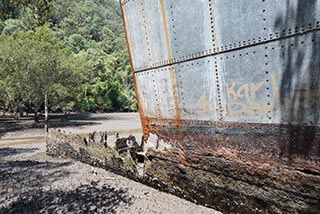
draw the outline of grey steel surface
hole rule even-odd
[[[134,68],[141,67],[139,68],[144,67],[146,68],[151,66],[150,62],[151,58],[149,55],[148,47],[147,42],[147,38],[148,38],[146,29],[144,27],[144,22],[143,17],[141,14],[141,5],[137,4],[137,0],[136,2],[128,7],[123,8],[123,12],[128,26],[126,30],[130,41],[131,50],[131,55]]]
[[[208,50],[212,48],[213,46],[211,29],[208,2],[207,0],[201,0],[197,1],[193,0],[187,0],[179,1],[165,0],[164,3],[169,34],[170,41],[170,45],[173,59],[180,59],[183,57],[193,58],[197,54],[201,53],[201,51]]]
[[[164,31],[164,27],[162,22],[161,15],[160,5],[159,1],[143,1],[143,5],[145,8],[144,13],[145,27],[148,33],[148,39],[150,51],[150,53],[152,57],[152,62],[150,62],[156,66],[155,63],[164,62],[162,61],[168,60],[168,53],[166,49],[166,43]]]
[[[177,94],[179,102],[179,111],[181,115],[181,119],[186,120],[219,120],[219,109],[215,73],[215,68],[214,61],[212,57],[205,58],[178,64],[175,67],[175,75],[176,83],[178,94]]]
[[[171,81],[169,73],[168,68],[162,68],[160,69],[155,69],[144,72],[138,73],[136,75],[138,82],[139,89],[142,103],[142,107],[146,116],[153,118],[175,118],[175,111],[173,94],[171,86]]]
[[[172,68],[175,74],[175,81],[177,88],[177,93],[179,104],[179,111],[181,114],[181,119],[190,120],[218,120],[218,115],[219,109],[215,81],[215,67],[213,57],[207,57],[209,58],[196,60],[175,65]],[[144,110],[145,116],[153,118],[169,119],[176,118],[175,109],[174,96],[172,90],[172,81],[170,77],[169,70],[170,65],[163,68],[148,70],[148,71],[135,74],[138,81],[138,84],[141,97],[142,106]]]
[[[314,125],[319,124],[320,98],[320,0],[211,0],[128,0],[122,1],[122,5],[133,64],[140,102],[140,106],[143,110],[143,117],[160,119],[218,121],[258,123]]]

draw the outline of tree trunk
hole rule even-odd
[[[26,118],[27,117],[29,116],[29,112],[32,110],[31,103],[29,100],[28,103],[26,114]]]
[[[46,91],[45,93],[45,104],[44,102],[45,108],[45,131],[48,132],[48,96]]]
[[[15,120],[18,120],[19,116],[18,118],[18,109],[19,109],[18,105],[15,105],[14,109],[13,116]]]
[[[38,117],[38,113],[36,109],[34,112],[34,122],[38,123],[39,121]]]
[[[86,100],[87,96],[87,84],[85,87],[84,93],[84,97]]]
[[[23,117],[24,114],[23,109],[24,108],[19,108],[19,113],[20,117]]]
[[[5,116],[7,110],[7,106],[8,105],[4,104],[3,113],[2,111],[2,116]]]
[[[38,123],[39,122],[38,115],[38,111],[39,107],[37,104],[34,109],[34,122]]]

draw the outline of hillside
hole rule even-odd
[[[134,111],[137,107],[133,87],[132,76],[126,46],[119,4],[113,0],[38,0],[34,1],[22,0],[0,1],[0,53],[7,53],[0,56],[0,92],[0,110],[11,111],[28,111],[32,108],[36,111],[43,108],[44,92],[49,94],[50,111]],[[48,49],[57,50],[49,53]],[[49,64],[47,59],[54,59]],[[37,73],[36,77],[29,75]],[[31,63],[35,66],[30,68]],[[15,49],[14,53],[9,51]],[[13,58],[15,62],[9,61]]]

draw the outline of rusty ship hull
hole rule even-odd
[[[190,189],[189,194],[209,205],[229,212],[242,213],[255,213],[253,206],[266,213],[320,213],[320,207],[320,21],[320,0],[295,0],[289,1],[267,0],[254,1],[250,0],[121,0],[121,5],[136,92],[144,135],[146,140],[153,134],[163,142],[173,145],[170,152],[154,152],[150,155],[155,167],[171,170],[171,179],[174,184],[186,190]]]

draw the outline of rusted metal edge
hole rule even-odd
[[[184,126],[193,125],[202,126],[229,127],[227,126],[234,127],[240,127],[244,125],[254,128],[257,127],[261,127],[271,129],[285,128],[312,127],[316,127],[320,129],[320,124],[314,125],[304,125],[298,124],[300,125],[290,124],[284,124],[264,123],[243,122],[224,121],[210,120],[182,119],[181,120],[181,125]],[[171,119],[166,119],[162,118],[162,119],[152,117],[148,117],[149,124],[166,125],[175,125],[175,120]]]
[[[132,54],[132,50],[130,42],[130,38],[127,26],[126,27],[127,21],[127,16],[123,8],[124,7],[121,7],[122,13],[122,17],[124,28],[125,33],[126,37],[126,41],[130,60],[130,64],[133,72],[132,71],[133,76],[134,84],[135,91],[138,105],[138,109],[142,126],[144,137],[147,138],[148,130],[145,129],[147,123],[148,123],[147,119],[144,115],[144,112],[142,107],[142,103],[140,95],[139,88],[136,75],[134,73],[134,63]],[[125,0],[120,0],[119,2],[120,6],[122,5]]]
[[[320,175],[320,127],[306,126],[299,126],[281,125],[245,123],[230,122],[226,123],[218,122],[207,125],[201,125],[193,123],[189,121],[182,121],[182,125],[179,127],[174,126],[174,121],[168,124],[159,125],[159,121],[154,124],[151,119],[147,126],[151,133],[156,135],[160,138],[183,150],[187,154],[194,156],[194,154],[209,154],[215,156],[216,151],[223,149],[222,155],[231,154],[239,159],[249,162],[258,162],[262,164],[269,163],[269,164],[286,166],[291,169],[297,169],[302,171],[306,170],[314,174]],[[183,136],[179,143],[176,139]]]

